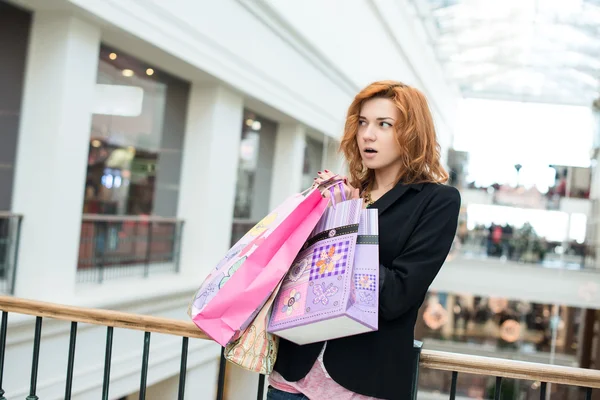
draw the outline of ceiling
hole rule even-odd
[[[598,97],[600,86],[600,0],[410,0],[417,18],[421,20],[439,61],[449,78],[458,85],[464,97],[474,97],[590,106],[593,100]]]

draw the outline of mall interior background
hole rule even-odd
[[[346,108],[359,88],[376,79],[397,79],[420,88],[428,96],[451,181],[462,193],[459,227],[451,253],[423,305],[415,332],[426,348],[560,365],[600,369],[599,175],[597,168],[600,131],[600,3],[594,0],[558,1],[415,0],[303,2],[257,1],[59,0],[0,0],[0,293],[19,297],[185,319],[187,304],[204,275],[234,241],[284,198],[309,186],[318,170],[345,171],[337,150]],[[42,399],[61,399],[65,375],[53,366],[67,361],[68,325],[50,321],[44,327],[38,389]],[[99,398],[102,370],[104,329],[81,325],[75,384],[75,398]],[[10,319],[5,390],[17,398],[27,396],[33,318]],[[148,397],[154,399],[175,398],[180,344],[172,337],[157,335],[152,341]],[[137,398],[141,334],[121,331],[116,335],[111,398]],[[187,390],[208,399],[215,395],[219,347],[206,341],[191,341]],[[436,399],[450,389],[450,373],[425,370],[421,374],[419,399]],[[493,379],[462,374],[457,385],[460,398],[489,399]],[[227,376],[227,399],[243,399],[258,378],[231,366]],[[540,383],[514,380],[504,383],[504,399],[538,399]],[[552,399],[579,399],[577,390],[553,384]]]

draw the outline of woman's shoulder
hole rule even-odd
[[[433,198],[434,197],[441,199],[445,199],[452,200],[460,202],[461,198],[459,190],[452,186],[444,184],[436,183],[424,183],[424,189],[426,188]]]

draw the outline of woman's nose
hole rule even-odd
[[[367,140],[374,140],[375,138],[375,136],[373,128],[371,126],[367,126],[364,131],[363,137]]]

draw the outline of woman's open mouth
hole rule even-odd
[[[375,149],[371,148],[365,148],[363,151],[363,156],[366,158],[373,158],[377,153],[377,151]]]

